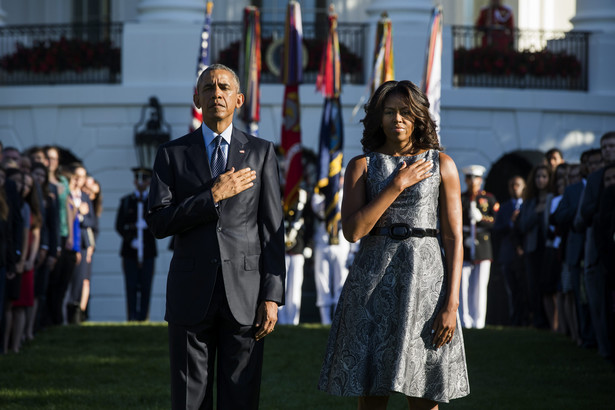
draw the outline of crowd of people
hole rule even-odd
[[[612,361],[615,336],[614,296],[615,281],[615,132],[608,132],[602,136],[599,147],[583,152],[578,162],[566,162],[561,151],[555,148],[547,151],[543,163],[534,166],[528,176],[514,175],[507,180],[510,198],[492,207],[485,199],[481,208],[481,197],[493,197],[483,190],[476,195],[478,212],[464,205],[464,227],[466,261],[474,266],[479,266],[485,259],[494,262],[503,278],[508,299],[509,324],[516,326],[531,326],[566,334],[580,346],[591,348],[597,347],[600,355]],[[463,300],[465,295],[475,293],[482,295],[480,306],[486,306],[487,284],[481,279],[481,284],[463,291],[471,277],[462,279],[460,315],[470,303]],[[461,314],[464,327],[484,327],[484,309],[480,309],[480,320]],[[467,258],[471,244],[477,248],[488,247],[488,257]],[[466,182],[476,179],[482,185],[482,171],[477,177],[467,170]],[[466,221],[473,220],[477,227],[473,238],[466,227],[472,224]]]
[[[19,352],[23,344],[33,340],[37,332],[48,326],[80,322],[87,319],[93,253],[95,249],[99,218],[102,211],[102,199],[101,186],[86,170],[83,164],[76,162],[60,165],[62,150],[55,146],[34,147],[21,151],[14,147],[3,147],[0,142],[0,327],[2,352]]]

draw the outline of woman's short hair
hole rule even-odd
[[[429,101],[423,92],[411,81],[403,81],[388,81],[378,87],[364,108],[366,114],[362,122],[364,126],[363,137],[361,141],[364,152],[371,152],[384,144],[386,139],[382,126],[382,119],[385,101],[391,96],[396,95],[401,97],[409,108],[411,120],[415,126],[411,137],[413,149],[433,149],[442,150],[438,140],[435,124],[429,113]]]

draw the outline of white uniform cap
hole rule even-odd
[[[466,176],[483,177],[484,173],[486,172],[486,168],[480,165],[471,165],[466,167],[465,166],[462,170],[462,171]]]

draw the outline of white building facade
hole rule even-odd
[[[0,140],[4,145],[25,149],[34,145],[56,144],[68,148],[83,160],[89,172],[101,182],[104,198],[104,210],[100,223],[100,234],[94,258],[90,318],[96,321],[122,321],[126,318],[123,279],[119,254],[120,238],[114,231],[115,216],[120,197],[133,190],[131,169],[137,161],[133,144],[134,125],[140,120],[142,107],[155,95],[163,106],[164,120],[172,126],[172,139],[187,133],[205,0],[109,0],[100,2],[105,7],[95,11],[112,21],[123,22],[121,84],[20,85],[0,87]],[[387,11],[393,23],[396,78],[419,83],[422,75],[429,18],[434,4],[443,4],[445,24],[442,63],[441,137],[443,144],[460,169],[468,164],[480,164],[489,169],[505,154],[517,151],[543,151],[555,147],[561,148],[567,161],[578,161],[581,151],[598,146],[601,134],[615,129],[615,81],[612,74],[615,66],[615,0],[521,0],[505,2],[514,9],[517,26],[522,29],[590,31],[588,61],[588,90],[582,91],[463,87],[453,86],[453,43],[451,25],[472,25],[480,7],[487,1],[469,0],[333,0],[341,22],[369,23],[363,57],[367,65],[373,50],[375,26],[382,12]],[[76,13],[73,0],[23,0],[19,2],[0,0],[0,24],[7,26],[26,24],[54,24],[74,21]],[[345,161],[360,153],[362,109],[353,117],[353,109],[366,94],[366,84],[344,84],[341,99],[344,107]],[[260,137],[280,142],[283,85],[264,83],[261,87],[261,110]],[[300,86],[302,136],[305,147],[317,150],[319,128],[323,99],[311,83]],[[166,274],[171,256],[165,240],[159,242],[160,255],[157,259],[150,316],[152,320],[163,320]],[[216,0],[212,20],[239,22],[248,0]],[[302,1],[305,22],[316,12],[320,1]],[[285,6],[286,1],[262,0],[263,13]]]

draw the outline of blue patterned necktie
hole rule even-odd
[[[226,160],[224,154],[221,147],[222,137],[221,135],[217,135],[214,140],[215,147],[211,159],[211,165],[212,177],[215,178],[219,175],[225,171],[226,164]]]

